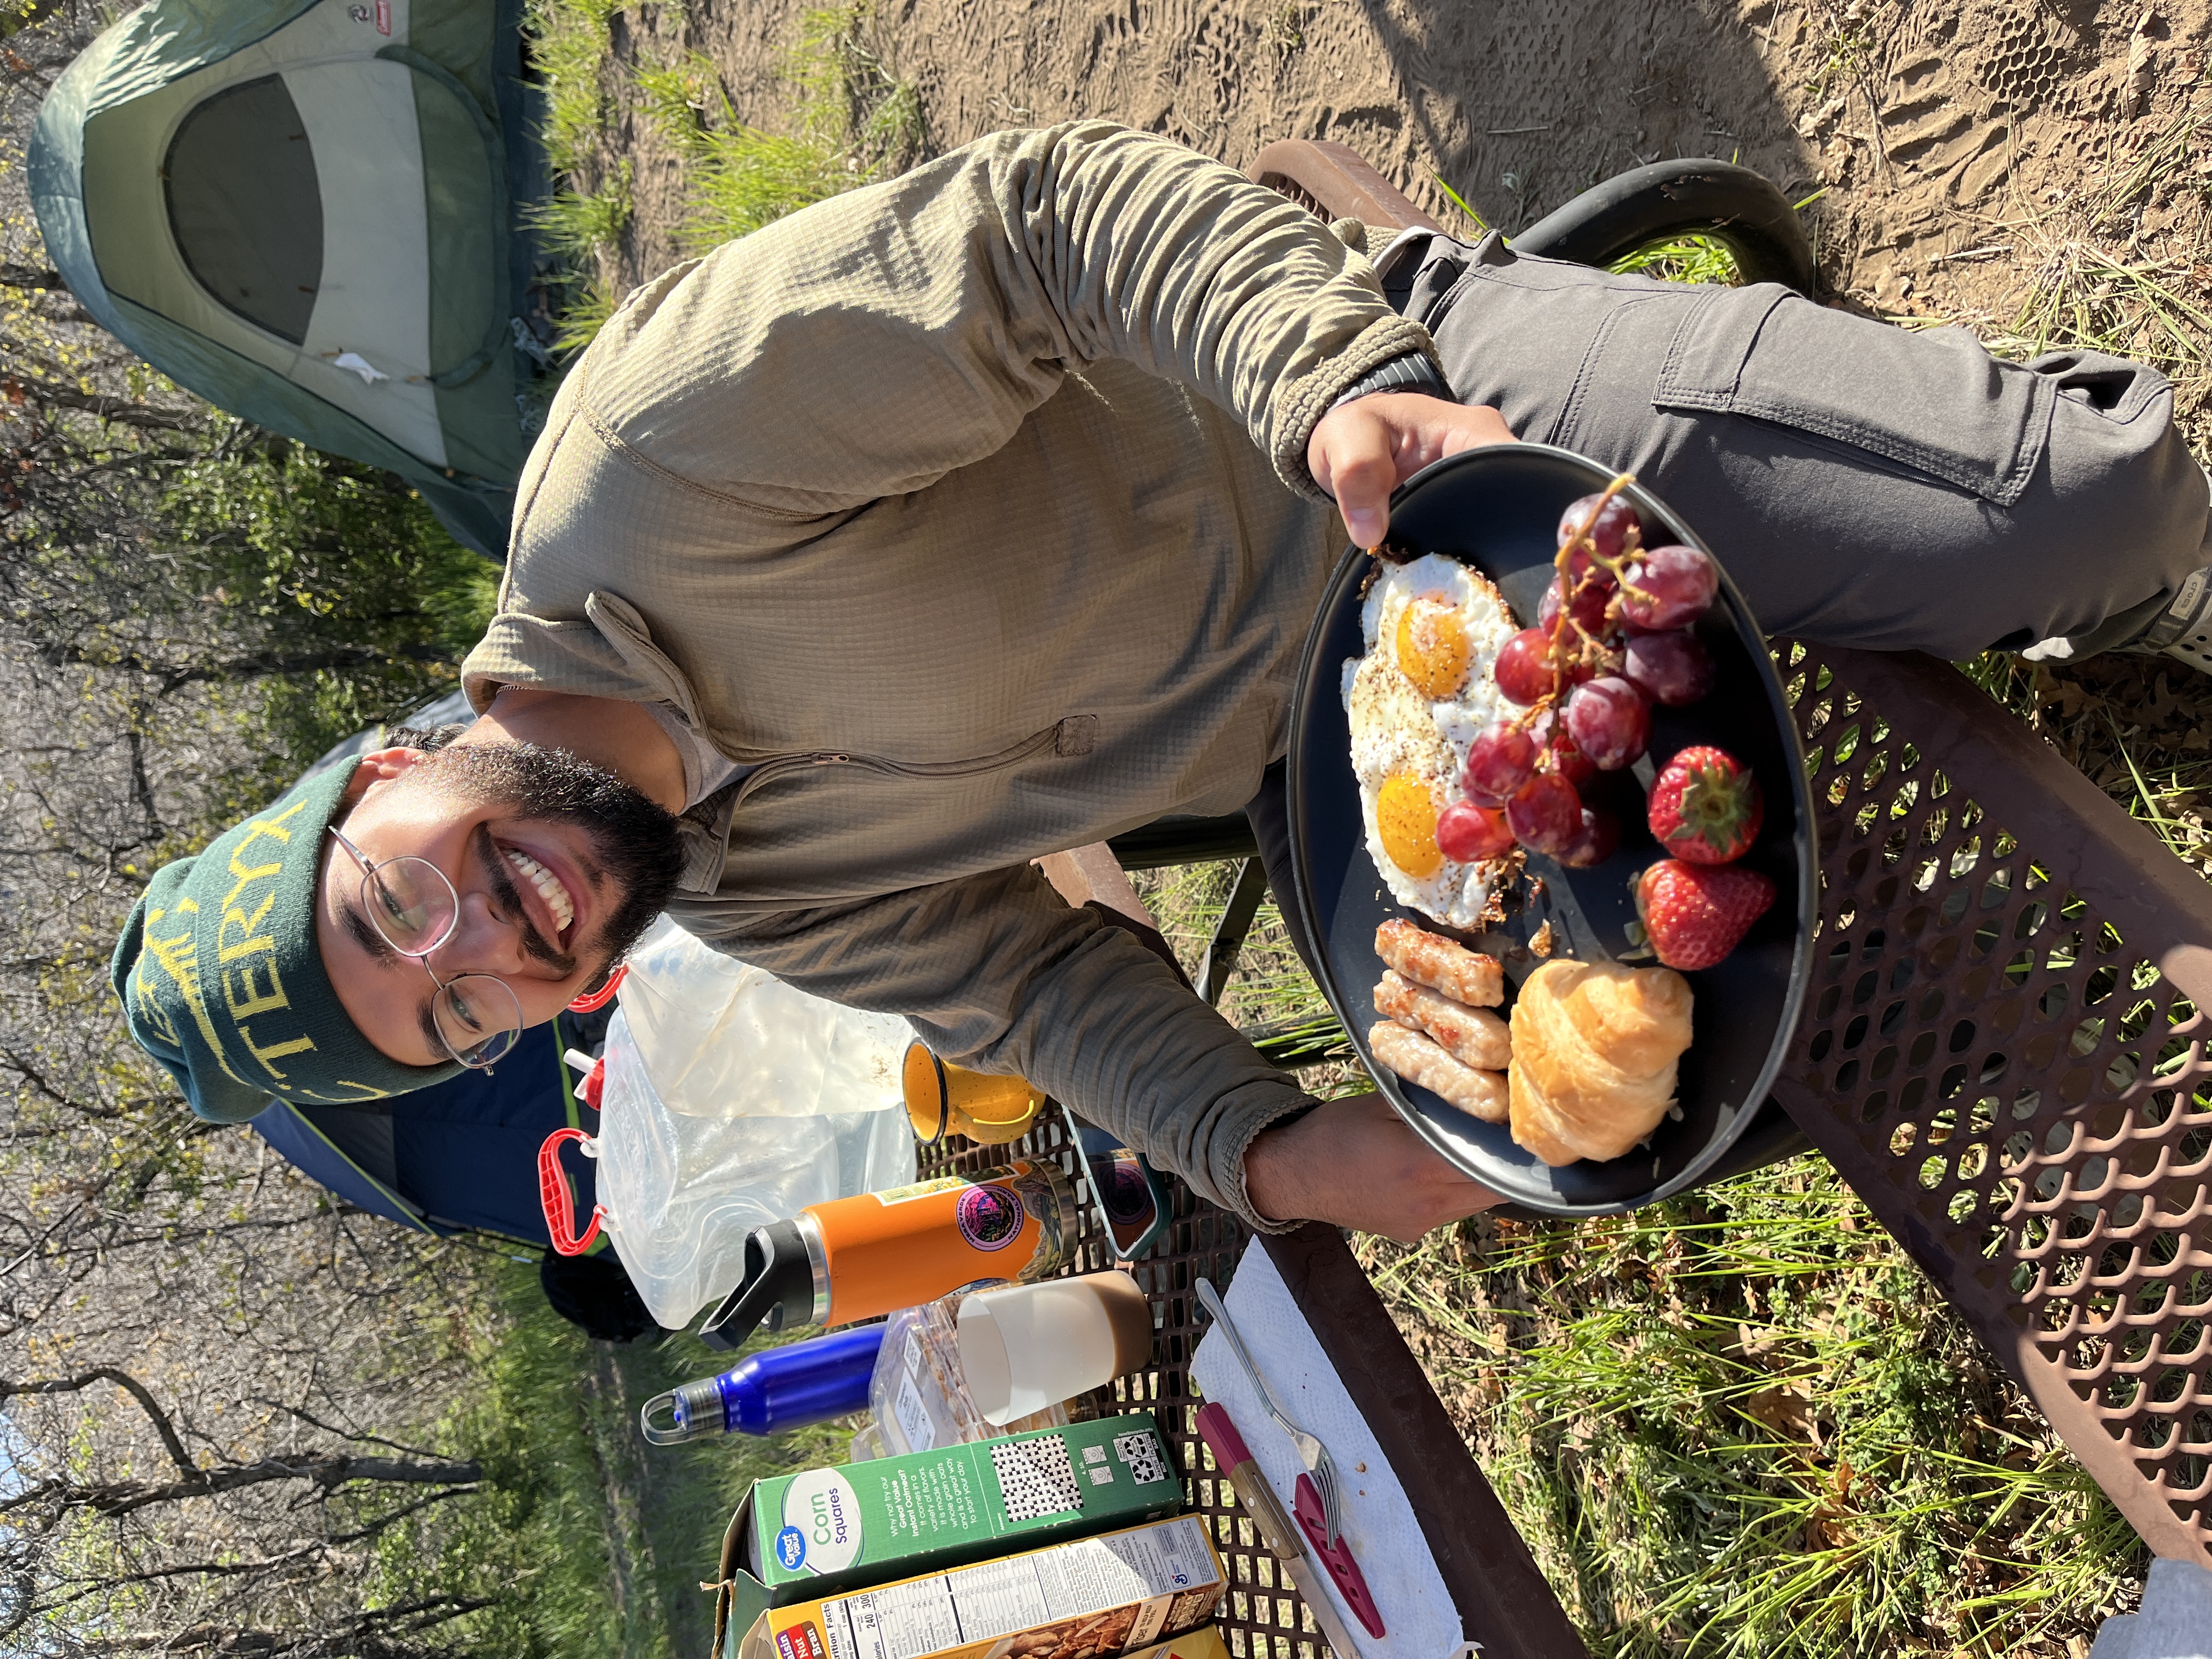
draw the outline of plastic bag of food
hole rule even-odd
[[[890,1315],[870,1388],[870,1426],[854,1437],[854,1459],[922,1452],[946,1445],[972,1443],[1030,1430],[1064,1425],[1073,1420],[1064,1402],[999,1427],[986,1422],[970,1398],[963,1376],[956,1322],[957,1308],[972,1287],[964,1287],[949,1297]]]
[[[619,1002],[660,1101],[673,1113],[709,1118],[792,1117],[902,1108],[901,1064],[914,1034],[903,1018],[849,1009],[796,989],[761,969],[719,953],[664,916],[630,953]]]

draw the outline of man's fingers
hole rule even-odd
[[[1351,435],[1339,445],[1330,461],[1331,483],[1323,486],[1331,489],[1352,541],[1363,549],[1379,545],[1388,530],[1388,501],[1401,478],[1391,434],[1381,422],[1370,419],[1353,423]]]
[[[1376,393],[1332,410],[1315,428],[1307,448],[1309,471],[1320,488],[1334,497],[1352,541],[1364,549],[1378,545],[1388,531],[1388,498],[1398,485],[1437,459],[1482,445],[1514,440],[1495,408],[1462,405],[1416,393]]]
[[[1405,436],[1398,426],[1385,419],[1382,406],[1402,399],[1382,395],[1362,398],[1332,411],[1316,428],[1309,449],[1310,468],[1317,483],[1334,498],[1352,541],[1364,549],[1378,545],[1387,531],[1389,497],[1405,475],[1399,452]]]
[[[1455,415],[1447,426],[1447,440],[1438,454],[1448,454],[1491,444],[1519,441],[1497,408],[1488,405],[1455,405]]]

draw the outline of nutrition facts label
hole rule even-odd
[[[824,1635],[832,1659],[916,1659],[1046,1627],[1058,1622],[1127,1611],[1130,1639],[1163,1629],[1176,1600],[1199,1593],[1211,1607],[1207,1587],[1218,1587],[1218,1569],[1199,1520],[1184,1518],[828,1601],[820,1605]]]

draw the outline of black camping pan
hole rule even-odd
[[[1392,900],[1365,847],[1342,689],[1345,662],[1362,656],[1361,589],[1370,557],[1347,549],[1316,617],[1294,691],[1288,785],[1296,898],[1317,952],[1320,983],[1385,1097],[1429,1145],[1460,1170],[1531,1212],[1572,1217],[1626,1212],[1687,1188],[1714,1168],[1759,1111],[1790,1042],[1807,985],[1816,908],[1812,801],[1789,702],[1755,620],[1725,572],[1725,560],[1655,495],[1632,483],[1622,492],[1641,516],[1646,546],[1672,540],[1711,554],[1723,571],[1720,595],[1697,629],[1717,672],[1711,693],[1686,708],[1655,708],[1650,755],[1610,785],[1624,794],[1622,846],[1604,865],[1571,871],[1531,854],[1525,878],[1503,924],[1480,934],[1448,929]],[[1775,880],[1778,899],[1724,962],[1687,975],[1695,994],[1692,1044],[1679,1065],[1677,1108],[1640,1146],[1611,1161],[1550,1168],[1512,1140],[1508,1126],[1485,1124],[1376,1065],[1366,1042],[1375,987],[1384,969],[1373,948],[1377,925],[1397,915],[1501,960],[1511,993],[1541,961],[1528,947],[1547,923],[1552,957],[1644,962],[1632,887],[1637,873],[1665,854],[1644,826],[1641,799],[1657,764],[1691,744],[1715,744],[1744,761],[1759,781],[1766,805],[1763,830],[1742,861]],[[1393,544],[1461,559],[1489,577],[1523,625],[1531,623],[1553,568],[1557,523],[1567,504],[1611,483],[1610,471],[1565,449],[1524,442],[1486,447],[1442,459],[1403,484],[1390,506]]]

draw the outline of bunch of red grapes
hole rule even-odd
[[[1439,814],[1436,842],[1447,857],[1465,862],[1498,857],[1516,844],[1578,869],[1600,864],[1619,847],[1621,825],[1610,811],[1585,803],[1579,788],[1598,773],[1627,769],[1644,754],[1650,733],[1652,703],[1680,707],[1700,700],[1711,687],[1714,665],[1692,629],[1718,592],[1718,573],[1707,556],[1691,547],[1670,544],[1646,550],[1638,514],[1619,495],[1626,477],[1568,506],[1559,524],[1555,579],[1544,596],[1537,624],[1516,634],[1499,653],[1492,672],[1498,689],[1522,712],[1485,729],[1473,741],[1461,782],[1463,796]]]

